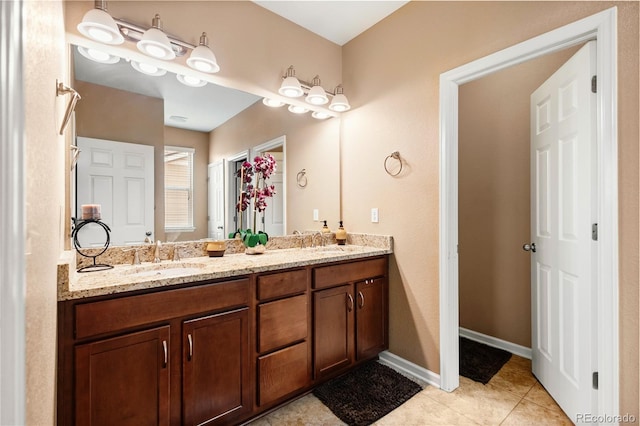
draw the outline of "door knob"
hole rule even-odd
[[[535,243],[530,243],[532,244],[524,244],[522,248],[523,248],[524,251],[530,251],[535,253],[536,251],[536,247]]]

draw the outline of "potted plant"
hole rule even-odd
[[[239,229],[229,235],[229,238],[240,238],[247,249],[246,253],[251,254],[263,253],[268,239],[268,234],[262,231],[257,231],[257,218],[258,214],[263,214],[267,206],[267,199],[275,195],[275,187],[268,184],[268,180],[272,174],[276,171],[277,163],[272,155],[267,153],[255,157],[253,163],[245,161],[242,165],[236,176],[239,177],[239,197],[236,209],[240,215],[252,205],[253,211],[253,229]]]

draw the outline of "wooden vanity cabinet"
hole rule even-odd
[[[257,275],[256,284],[256,364],[257,385],[256,410],[261,411],[308,387],[311,382],[311,357],[309,339],[310,333],[309,280],[308,269],[303,268],[281,272]]]
[[[380,352],[388,348],[388,261],[385,257],[314,268],[313,295],[314,377],[318,380],[343,370],[355,363],[373,358]]]
[[[230,424],[250,416],[252,409],[253,378],[250,371],[249,277],[221,282],[205,282],[181,288],[131,295],[59,302],[59,360],[58,425],[109,425]]]
[[[75,346],[75,380],[76,408],[75,423],[79,425],[94,425],[133,424],[164,425],[169,424],[170,373],[168,363],[169,326],[162,326],[139,332],[126,334],[121,336]]]

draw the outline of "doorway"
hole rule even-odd
[[[592,409],[594,413],[616,414],[619,410],[618,325],[617,319],[618,307],[617,159],[616,56],[617,49],[615,35],[616,9],[612,8],[460,67],[441,75],[440,82],[440,102],[441,124],[440,147],[440,326],[440,384],[442,389],[452,391],[459,386],[458,365],[458,316],[459,312],[458,299],[459,260],[458,253],[458,86],[513,65],[590,40],[596,40],[598,53],[597,66],[598,83],[597,104],[599,112],[596,125],[598,142],[597,171],[599,178],[597,183],[598,203],[596,208],[599,226],[612,231],[599,237],[600,250],[596,259],[598,270],[596,275],[598,323],[597,368],[600,377],[598,405]]]

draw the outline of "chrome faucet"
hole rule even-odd
[[[321,246],[324,246],[325,244],[324,237],[321,231],[316,231],[312,234],[311,243],[311,247],[315,247],[315,238],[316,236],[320,236],[320,240]]]
[[[300,231],[296,230],[294,230],[292,234],[295,235],[299,235],[300,237],[300,248],[305,248],[305,245],[304,236]]]
[[[134,251],[134,254],[131,265],[139,265],[141,264],[139,256],[139,249],[137,248],[130,248],[132,249],[127,249],[122,251],[125,252]]]
[[[155,263],[159,263],[161,262],[160,255],[161,241],[157,239],[154,254],[154,258],[153,262]]]

